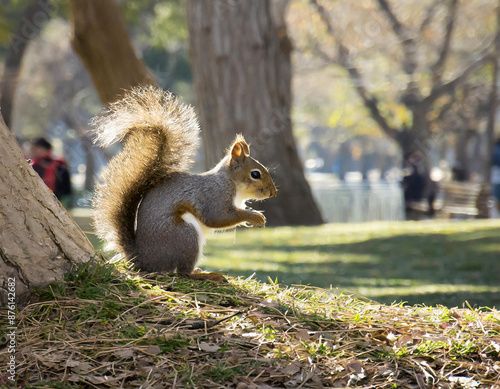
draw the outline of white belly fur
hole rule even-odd
[[[197,232],[199,248],[198,259],[199,262],[203,256],[203,249],[206,243],[206,236],[211,234],[212,229],[206,226],[199,221],[193,214],[187,212],[182,215],[182,219],[187,223],[193,226]]]
[[[233,200],[233,203],[237,208],[244,209],[246,208],[246,201],[247,201],[252,198],[251,194],[250,194],[245,186],[241,185],[240,185],[236,187],[236,191],[235,196]]]

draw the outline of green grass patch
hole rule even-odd
[[[217,234],[208,241],[202,266],[207,269],[244,277],[255,273],[258,280],[266,281],[270,278],[286,285],[300,284],[334,289],[340,293],[345,289],[384,303],[405,301],[411,304],[462,306],[466,300],[472,306],[500,306],[500,220],[448,221],[403,222],[327,225],[316,227],[275,228],[259,229],[239,229],[235,232]]]
[[[455,387],[462,381],[473,387],[480,385],[490,387],[500,380],[499,352],[500,348],[500,313],[494,309],[483,309],[416,306],[401,304],[384,305],[357,296],[314,287],[300,286],[285,287],[274,282],[262,283],[254,279],[231,278],[227,285],[156,274],[147,275],[116,269],[96,258],[92,262],[73,271],[65,280],[37,292],[30,303],[17,314],[16,385],[10,385],[0,376],[0,386],[35,388],[101,388],[118,387],[137,388],[184,387],[188,388],[253,387],[375,387],[380,388],[436,386]],[[1,314],[0,322],[0,366],[6,366],[9,359],[6,315]]]

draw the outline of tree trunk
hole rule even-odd
[[[266,165],[277,168],[272,172],[279,189],[278,198],[266,200],[260,208],[264,209],[270,225],[313,225],[322,223],[322,218],[304,175],[292,132],[290,112],[291,108],[291,66],[290,55],[292,47],[287,35],[284,19],[284,9],[287,2],[265,0],[257,1],[235,0],[230,2],[222,0],[207,1],[193,0],[188,2],[188,16],[191,58],[199,113],[202,126],[207,167],[211,167],[224,155],[224,149],[239,132],[251,143],[251,154]]]
[[[434,203],[438,190],[437,184],[432,181],[430,176],[431,166],[431,156],[433,144],[430,136],[429,123],[426,118],[428,111],[427,106],[423,104],[407,107],[412,110],[413,118],[412,128],[405,128],[397,132],[395,139],[398,143],[401,149],[403,157],[403,168],[408,170],[409,175],[405,176],[403,180],[403,190],[406,207],[406,218],[410,220],[414,218],[414,211],[411,205],[414,201],[426,200],[428,208],[427,212],[429,216],[434,216]]]
[[[95,184],[95,173],[96,175],[95,159],[93,153],[93,145],[92,140],[88,137],[83,134],[79,137],[85,154],[86,159],[85,182],[84,186],[84,190],[91,192],[94,190]]]
[[[470,151],[470,145],[476,135],[475,131],[471,129],[467,128],[461,128],[458,132],[456,137],[455,148],[455,165],[451,167],[454,169],[457,174],[454,175],[453,179],[459,181],[469,181],[471,176],[472,168],[472,162],[481,155],[471,155]]]
[[[15,278],[16,292],[16,303],[21,304],[27,301],[31,289],[44,286],[56,280],[61,280],[73,266],[88,261],[95,251],[84,234],[74,222],[56,198],[26,161],[15,139],[0,117],[0,154],[2,158],[0,170],[0,303],[3,307],[8,301],[8,285]]]
[[[500,67],[500,58],[499,60],[500,52],[500,1],[498,1],[496,8],[496,35],[494,49],[494,54],[492,57],[492,81],[489,101],[490,103],[488,115],[488,119],[485,136],[486,140],[486,156],[483,171],[483,182],[490,184],[491,182],[491,170],[493,151],[495,143],[495,130],[499,96],[498,95],[498,87]]]
[[[73,26],[72,46],[88,70],[102,102],[106,104],[115,100],[127,89],[133,86],[142,85],[156,85],[154,78],[141,60],[137,57],[119,8],[114,0],[70,0],[72,26]]]
[[[11,127],[11,118],[15,93],[22,60],[25,51],[30,41],[39,35],[42,28],[51,17],[50,0],[35,0],[25,10],[19,22],[16,30],[12,35],[6,51],[4,71],[0,85],[0,111],[8,128]]]

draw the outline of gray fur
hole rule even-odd
[[[138,256],[135,264],[144,271],[156,271],[177,272],[183,274],[189,274],[194,270],[200,249],[197,232],[193,226],[187,223],[175,223],[174,206],[181,201],[186,201],[192,204],[196,204],[195,208],[205,219],[214,221],[224,218],[225,214],[234,211],[233,200],[236,192],[235,185],[224,172],[228,168],[222,163],[210,171],[199,175],[187,173],[173,173],[161,184],[149,191],[140,204],[137,216],[136,245]],[[220,208],[213,206],[218,203],[226,204],[227,212],[220,212]]]

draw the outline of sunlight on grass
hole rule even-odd
[[[234,383],[265,378],[265,387],[349,387],[404,388],[413,386],[399,384],[404,379],[407,383],[423,365],[446,387],[455,387],[452,377],[467,377],[487,387],[498,381],[499,332],[500,316],[498,311],[487,308],[465,309],[399,304],[383,305],[340,290],[301,286],[282,286],[270,280],[263,284],[254,279],[231,278],[225,284],[154,273],[148,275],[126,270],[126,263],[109,264],[96,255],[90,262],[79,265],[62,280],[36,291],[34,300],[17,315],[16,341],[21,344],[16,372],[23,388],[144,387],[168,387],[205,388],[234,387]],[[361,384],[339,386],[338,381],[356,369],[368,378]],[[313,385],[300,385],[295,379],[313,371],[316,375]],[[0,338],[6,338],[9,331],[6,315],[0,315]],[[0,354],[0,363],[6,366],[11,357],[5,348]],[[446,285],[451,289],[464,290],[470,285]],[[380,374],[381,366],[394,374]],[[403,278],[395,284],[405,285]]]
[[[358,292],[363,295],[370,295],[371,297],[386,296],[399,296],[402,294],[420,296],[422,300],[425,300],[425,294],[446,293],[500,293],[500,287],[488,286],[467,285],[463,284],[459,285],[449,284],[433,284],[431,285],[419,285],[417,288],[415,285],[409,286],[387,287],[375,288],[368,288],[362,287],[358,288]]]
[[[201,264],[202,268],[235,276],[248,277],[254,273],[257,279],[267,282],[268,277],[283,284],[309,285],[351,291],[384,303],[396,301],[406,301],[412,304],[424,303],[429,305],[442,304],[450,306],[462,306],[466,300],[472,305],[485,306],[500,306],[499,276],[500,272],[500,220],[400,222],[378,222],[359,224],[333,224],[316,227],[291,227],[256,229],[246,229],[214,234],[205,248],[205,258]],[[89,236],[94,242],[96,236]]]
[[[245,229],[215,235],[209,242],[205,251],[206,257],[202,265],[205,269],[218,270],[232,275],[248,276],[255,272],[257,279],[265,281],[269,277],[285,284],[306,284],[320,287],[345,289],[387,303],[395,301],[407,301],[411,303],[439,304],[462,306],[465,300],[472,304],[495,306],[500,306],[500,290],[498,286],[498,275],[500,271],[500,220],[469,221],[393,222],[355,224],[333,224],[316,227]]]

